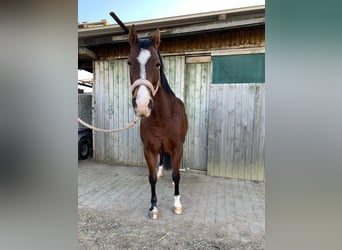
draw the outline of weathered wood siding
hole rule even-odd
[[[205,32],[201,34],[194,34],[186,36],[180,36],[165,38],[162,34],[161,40],[160,51],[162,54],[175,53],[184,53],[204,51],[245,48],[258,47],[265,47],[265,28],[263,24],[259,26],[251,27],[243,27],[230,30],[217,30],[210,32]],[[118,43],[113,46],[95,47],[93,50],[99,59],[118,58],[118,57],[125,58],[129,54],[130,48],[128,41],[126,42]]]
[[[184,152],[183,161],[186,168],[207,171],[207,155],[208,143],[207,139],[208,131],[208,110],[209,88],[211,77],[211,63],[190,63],[186,65],[186,76],[185,80],[186,84],[185,102],[188,119],[189,127],[184,148]]]
[[[265,125],[264,119],[265,113],[265,84],[212,84],[210,88],[209,119],[208,148],[208,175],[219,176],[249,180],[264,181],[264,153]]]
[[[164,63],[164,71],[167,79],[171,88],[174,92],[177,97],[184,101],[184,93],[185,87],[184,83],[185,73],[185,57],[183,56],[167,56],[162,58]]]
[[[126,58],[118,60],[99,60],[95,61],[94,90],[94,116],[93,123],[96,127],[103,128],[118,128],[125,127],[127,123],[133,120],[135,116],[131,104],[131,94],[129,90],[129,76],[127,62]],[[139,131],[139,123],[136,126],[128,130],[117,133],[110,133],[94,132],[94,156],[96,160],[115,163],[140,165],[144,164],[144,159],[141,141]]]

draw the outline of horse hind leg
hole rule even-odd
[[[163,165],[159,165],[157,174],[157,178],[160,179],[163,175]]]
[[[157,177],[158,179],[162,177],[163,175],[163,169],[165,168],[167,170],[171,169],[171,158],[169,154],[165,152],[160,154],[160,160],[158,169],[157,173]]]
[[[164,153],[160,154],[160,158],[159,165],[157,173],[157,179],[161,178],[163,175],[163,154]]]

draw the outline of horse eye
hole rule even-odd
[[[156,64],[157,69],[158,68],[162,65],[158,62],[157,64]]]
[[[127,64],[130,65],[131,65],[131,61],[127,61]]]

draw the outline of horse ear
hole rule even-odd
[[[157,29],[153,35],[152,38],[153,44],[154,42],[154,46],[157,50],[158,49],[161,41],[160,40],[160,31],[158,27]]]
[[[138,38],[136,30],[134,24],[133,24],[130,29],[129,34],[129,42],[131,47],[133,47],[136,43]]]

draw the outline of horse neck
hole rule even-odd
[[[153,113],[155,117],[155,119],[164,121],[171,117],[173,112],[172,98],[175,98],[171,94],[166,92],[161,86],[157,93],[154,100],[155,104],[154,103]]]

